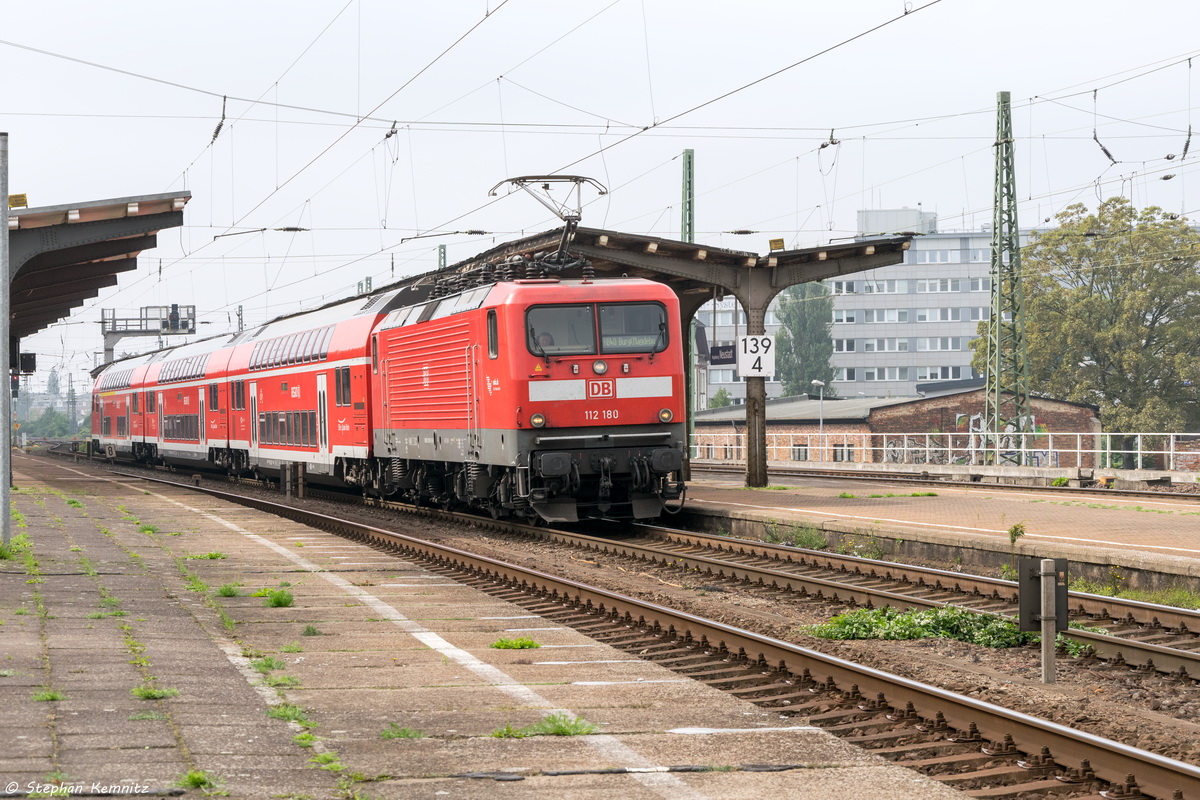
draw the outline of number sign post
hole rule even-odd
[[[741,377],[772,377],[775,373],[775,360],[774,341],[773,337],[766,335],[760,336],[744,336],[739,339],[737,350],[737,371]]]

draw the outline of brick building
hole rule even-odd
[[[828,462],[950,464],[982,463],[984,399],[983,389],[972,389],[923,398],[892,398],[820,399],[805,395],[766,401],[767,460],[779,462]],[[1008,459],[1024,450],[1023,462],[1031,466],[1068,467],[1096,467],[1097,452],[1101,450],[1101,426],[1096,406],[1041,398],[1029,399],[1038,432],[1020,436],[1010,435],[1001,441],[1001,455]],[[699,459],[740,460],[745,457],[745,407],[732,407],[696,412],[693,455]]]

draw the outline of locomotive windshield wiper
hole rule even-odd
[[[658,335],[652,347],[648,360],[651,364],[653,362],[655,354],[660,351],[660,343],[665,350],[666,322],[660,322]]]
[[[537,352],[540,353],[546,364],[549,365],[550,361],[549,357],[538,338],[538,334],[533,326],[530,326],[529,332],[531,344],[535,347]]]

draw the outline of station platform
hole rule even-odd
[[[1067,558],[1100,583],[1128,580],[1150,588],[1162,588],[1176,580],[1200,578],[1200,494],[1185,494],[1156,497],[1115,497],[984,485],[954,486],[897,484],[867,479],[808,478],[789,476],[765,489],[748,489],[739,480],[698,478],[689,482],[685,512],[697,528],[759,538],[767,534],[778,536],[808,525],[831,535],[833,549],[870,551],[871,557],[913,557],[958,563],[966,569],[1011,563],[1014,555]],[[1012,542],[1013,528],[1023,533]]]
[[[186,773],[213,783],[184,793],[198,797],[215,788],[237,798],[468,798],[487,797],[656,798],[955,798],[960,792],[849,746],[800,720],[775,714],[602,644],[408,562],[317,530],[193,492],[112,476],[90,466],[14,453],[14,531],[32,542],[0,566],[0,728],[8,733],[0,761],[0,797],[57,792],[57,796],[169,794]],[[557,711],[597,726],[592,735],[497,738],[493,732],[530,726]],[[524,636],[536,639],[539,649],[499,650],[491,642]],[[290,592],[292,606],[268,607],[260,589]]]

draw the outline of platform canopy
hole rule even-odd
[[[156,247],[158,231],[183,225],[183,208],[192,195],[187,190],[169,193],[9,210],[9,239],[11,323],[10,340],[18,341],[68,317],[74,309],[98,295],[101,289],[117,284],[119,274],[136,268],[139,253]]]
[[[771,251],[767,255],[615,231],[578,227],[567,249],[569,253],[589,260],[598,277],[616,277],[623,274],[664,282],[672,287],[680,299],[683,318],[689,321],[699,307],[712,297],[713,291],[732,294],[743,304],[753,327],[756,316],[760,324],[771,298],[789,286],[900,263],[912,237],[904,236],[836,243],[803,249]],[[416,280],[434,280],[451,274],[469,272],[486,263],[499,263],[514,255],[532,257],[539,252],[553,253],[558,249],[564,229],[560,228],[512,241],[440,271],[425,274]],[[581,277],[579,267],[568,267],[561,273],[563,277]]]
[[[454,266],[413,279],[418,286],[423,281],[445,281],[488,265],[504,264],[516,256],[540,263],[539,253],[554,256],[565,243],[566,254],[555,260],[568,264],[558,273],[569,278],[583,277],[582,257],[597,277],[615,277],[623,274],[662,282],[672,287],[680,301],[682,321],[685,332],[696,312],[710,297],[733,294],[747,314],[746,336],[764,336],[766,313],[773,298],[790,286],[901,263],[911,241],[911,235],[841,242],[801,249],[772,251],[764,255],[674,240],[580,227],[565,238],[562,228],[510,242]],[[767,486],[765,431],[765,377],[748,375],[745,409],[748,435],[747,486]]]

